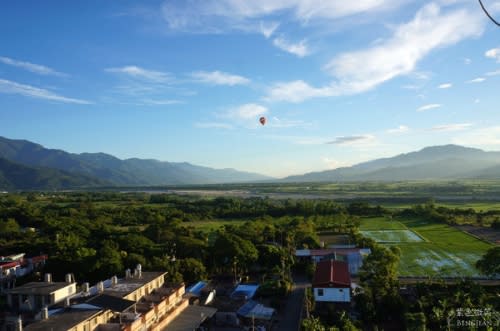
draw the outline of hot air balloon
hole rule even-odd
[[[266,118],[264,117],[260,117],[259,122],[262,124],[260,125],[265,125],[266,121]]]

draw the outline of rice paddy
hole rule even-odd
[[[397,245],[401,250],[401,255],[399,267],[400,276],[423,276],[462,277],[481,277],[480,273],[474,266],[476,262],[492,245],[445,224],[432,222],[420,219],[399,218],[393,220],[389,218],[377,217],[379,218],[362,218],[361,223],[361,232],[365,235],[384,245]]]

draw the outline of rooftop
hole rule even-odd
[[[133,306],[136,303],[133,301],[124,299],[114,296],[105,294],[101,294],[91,298],[85,302],[86,303],[100,308],[109,309],[115,312],[122,312]]]
[[[110,287],[104,289],[104,293],[113,296],[123,297],[131,293],[142,286],[152,281],[157,278],[166,274],[166,272],[142,272],[140,277],[134,276],[130,278],[119,279],[118,283]]]
[[[71,285],[73,283],[61,282],[31,282],[12,289],[7,292],[13,294],[24,294],[47,295],[52,293],[56,291]]]
[[[170,331],[179,331],[194,330],[204,321],[208,318],[213,316],[217,310],[216,308],[194,305],[190,305],[184,310],[169,324],[167,329]]]
[[[328,287],[343,286],[350,287],[351,281],[347,263],[342,261],[329,260],[325,260],[317,263],[315,272],[312,284],[313,284],[313,287]]]
[[[28,325],[24,327],[23,331],[45,331],[49,330],[54,331],[66,331],[77,325],[83,321],[90,318],[95,315],[101,312],[103,310],[88,310],[74,309],[70,308],[65,310],[59,314],[54,314],[48,319],[39,321]]]

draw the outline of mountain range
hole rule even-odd
[[[331,182],[376,181],[430,180],[481,179],[500,179],[500,152],[487,152],[479,149],[452,145],[426,147],[419,151],[403,154],[388,158],[383,158],[357,164],[353,166],[303,174],[279,179],[259,174],[239,171],[232,169],[215,169],[191,164],[160,161],[152,159],[144,159],[132,158],[123,160],[104,153],[85,153],[77,154],[55,149],[48,149],[38,144],[24,140],[14,140],[0,137],[0,190],[53,189],[91,188],[107,186],[146,186],[262,182]]]
[[[86,153],[76,154],[54,149],[48,149],[38,144],[24,140],[14,140],[0,137],[0,158],[4,160],[0,164],[0,189],[30,189],[29,178],[37,178],[32,183],[31,188],[37,189],[42,188],[43,179],[52,178],[51,183],[45,188],[62,189],[81,187],[112,186],[144,186],[167,185],[206,184],[263,181],[273,179],[272,177],[229,169],[216,169],[185,163],[162,162],[157,160],[133,158],[122,160],[111,155],[103,153]],[[17,172],[12,172],[13,166],[17,166]],[[73,175],[73,180],[68,179]]]
[[[479,149],[453,145],[427,147],[419,151],[403,154],[388,158],[383,158],[357,164],[352,166],[317,172],[313,172],[302,175],[285,177],[284,181],[291,182],[315,182],[319,181],[334,182],[361,181],[393,181],[416,180],[447,180],[480,178],[485,179],[500,179],[500,152],[487,152]]]

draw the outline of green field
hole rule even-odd
[[[445,224],[430,222],[420,219],[409,219],[399,218],[392,220],[380,217],[376,218],[362,218],[360,230],[377,241],[387,245],[395,245],[401,249],[401,258],[399,268],[400,276],[441,276],[476,277],[481,276],[474,266],[475,262],[492,246],[465,233]],[[419,237],[423,240],[414,240]]]

